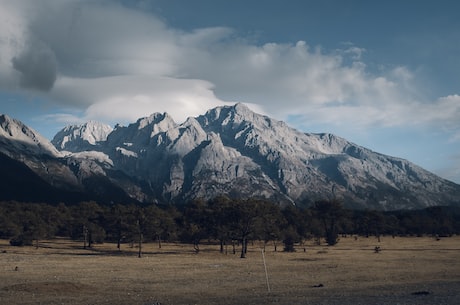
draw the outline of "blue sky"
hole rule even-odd
[[[112,124],[119,123],[126,124],[154,112],[169,112],[179,123],[189,116],[196,116],[215,106],[244,102],[256,111],[286,122],[292,126],[306,132],[331,132],[375,151],[407,159],[445,178],[460,183],[460,22],[458,1],[416,1],[266,0],[262,1],[184,0],[91,0],[26,0],[18,1],[0,0],[0,111],[21,120],[50,139],[64,125],[93,119]]]

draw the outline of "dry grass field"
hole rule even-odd
[[[306,242],[306,251],[299,247],[295,253],[274,252],[272,247],[267,247],[265,255],[270,291],[268,289],[260,245],[250,245],[247,259],[240,259],[238,254],[220,254],[217,246],[203,246],[199,254],[194,253],[191,245],[165,244],[159,250],[156,244],[144,244],[142,258],[137,258],[137,249],[124,244],[121,252],[117,252],[114,244],[95,245],[92,250],[84,250],[81,243],[61,239],[40,242],[40,247],[10,247],[7,241],[0,241],[0,304],[135,304],[143,305],[166,304],[460,304],[460,237],[444,238],[438,241],[429,237],[410,238],[384,237],[380,243],[373,237],[356,239],[343,237],[335,247],[316,246],[311,242]],[[381,246],[381,253],[375,253],[374,246]]]

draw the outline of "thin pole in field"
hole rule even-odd
[[[264,251],[262,248],[261,253],[262,251],[262,255],[264,266],[266,278],[267,287],[269,294],[271,291],[269,281],[268,273],[266,264]]]

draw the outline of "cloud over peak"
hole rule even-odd
[[[311,123],[366,126],[372,125],[387,126],[426,123],[455,130],[459,127],[458,95],[452,95],[432,101],[426,101],[417,96],[417,75],[402,65],[370,72],[364,59],[367,50],[352,43],[344,43],[342,48],[331,51],[309,46],[307,42],[257,44],[247,40],[232,29],[225,27],[210,27],[187,31],[171,28],[160,18],[146,11],[126,7],[115,1],[55,1],[0,1],[0,87],[5,90],[18,91],[29,89],[42,91],[56,106],[79,108],[85,119],[102,119],[109,122],[128,121],[159,111],[169,112],[177,121],[196,115],[212,107],[234,101],[256,104],[268,114],[283,120],[295,115]]]

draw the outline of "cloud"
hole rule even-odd
[[[310,124],[331,124],[361,128],[369,126],[399,126],[424,124],[453,131],[458,130],[460,119],[458,96],[452,95],[429,101],[419,96],[416,74],[403,66],[397,66],[370,73],[363,58],[366,50],[351,43],[344,44],[343,48],[329,52],[318,47],[309,46],[306,42],[256,44],[241,37],[234,30],[224,27],[203,28],[186,31],[171,28],[158,17],[135,8],[126,8],[116,1],[67,1],[45,0],[39,2],[29,1],[0,2],[0,86],[13,90],[29,88],[47,91],[46,96],[60,107],[74,107],[82,110],[84,118],[101,119],[112,122],[117,120],[126,122],[159,111],[168,111],[177,120],[202,113],[209,108],[231,101],[251,103],[267,114],[280,119],[286,119],[295,116]]]
[[[457,183],[460,183],[460,154],[456,153],[458,154],[453,154],[448,157],[449,161],[451,161],[449,167],[445,167],[435,170],[436,173],[442,177],[444,177],[449,180],[453,181]]]
[[[156,112],[168,112],[176,121],[181,122],[185,120],[188,116],[197,116],[203,113],[203,109],[208,109],[227,103],[215,97],[212,88],[212,84],[203,80],[187,79],[178,79],[174,78],[150,76],[117,76],[105,78],[86,80],[79,80],[73,79],[68,81],[75,83],[79,83],[74,87],[76,96],[87,99],[92,95],[85,97],[85,92],[77,90],[78,86],[82,88],[91,88],[96,87],[107,94],[99,96],[97,103],[93,103],[86,109],[85,117],[89,119],[104,119],[108,121],[125,122],[132,122],[141,117]]]
[[[0,88],[11,89],[19,86],[19,74],[13,67],[12,62],[12,58],[17,55],[22,47],[23,41],[24,43],[25,22],[19,15],[17,11],[12,8],[8,7],[9,2],[0,3]]]
[[[344,49],[337,49],[338,53],[341,53],[351,57],[351,59],[355,61],[359,61],[362,59],[362,55],[366,52],[366,49],[355,46],[354,44],[350,42],[351,43],[347,43],[343,44],[347,47]]]
[[[319,48],[312,48],[302,41],[292,44],[270,43],[258,46],[239,41],[232,41],[222,38],[210,44],[188,44],[198,60],[188,61],[185,55],[179,65],[182,69],[182,74],[189,77],[212,80],[217,96],[225,99],[250,101],[264,106],[268,111],[285,117],[293,113],[317,116],[318,111],[324,113],[319,119],[329,121],[327,112],[345,108],[350,110],[361,107],[367,108],[376,114],[396,109],[395,104],[411,101],[410,92],[411,88],[410,72],[402,66],[388,71],[384,75],[372,75],[367,72],[365,63],[358,60],[357,53],[362,54],[363,50],[347,48],[344,52],[325,53]],[[385,119],[380,114],[369,119],[381,121]],[[331,118],[337,120],[335,113],[331,113]]]
[[[57,76],[57,61],[53,50],[47,45],[37,36],[32,33],[27,23],[26,15],[23,14],[25,2],[9,2],[3,1],[0,6],[0,88],[13,89],[20,87],[28,89],[35,89],[45,91],[49,91],[52,87]],[[15,3],[17,7],[12,4]]]
[[[22,51],[19,55],[12,58],[13,68],[19,72],[20,72],[20,85],[25,88],[38,89],[38,90],[49,91],[53,86],[56,79],[57,71],[57,63],[56,58],[52,50],[40,41],[31,40],[25,50]]]
[[[63,124],[81,124],[85,122],[86,121],[79,116],[67,113],[55,113],[53,114],[49,114],[39,117],[39,120],[44,121],[50,121]]]
[[[436,101],[423,107],[420,107],[419,112],[415,111],[418,115],[416,116],[421,118],[428,124],[432,125],[441,126],[443,130],[448,132],[452,135],[450,140],[456,142],[456,141],[460,142],[460,96],[456,94],[455,95],[451,95],[437,99]]]
[[[175,30],[170,29],[156,17],[138,10],[126,8],[114,1],[57,1],[45,0],[39,5],[34,5],[34,12],[30,17],[29,24],[35,34],[53,49],[60,61],[60,69],[64,75],[83,78],[92,77],[101,77],[125,74],[168,75],[175,71],[174,57],[177,51]],[[54,18],[43,18],[51,14]],[[29,1],[32,5],[35,1]]]

